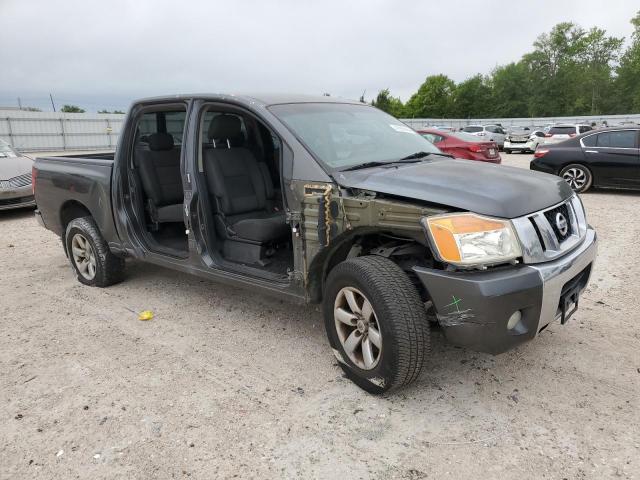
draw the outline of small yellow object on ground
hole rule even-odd
[[[142,321],[147,321],[152,319],[154,315],[152,311],[147,310],[140,313],[138,318]]]

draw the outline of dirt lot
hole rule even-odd
[[[640,478],[640,219],[640,193],[596,192],[583,195],[590,221],[600,236],[600,259],[578,313],[566,326],[552,325],[536,340],[498,358],[452,347],[434,330],[434,352],[424,375],[413,387],[385,398],[370,396],[343,378],[326,342],[319,308],[292,306],[274,299],[131,261],[126,282],[106,289],[84,287],[74,279],[57,237],[36,225],[30,211],[0,212],[1,313],[0,364],[0,478],[473,478],[477,479],[506,478]],[[504,155],[505,163],[528,167],[528,155]],[[141,323],[134,312],[153,309],[156,318]]]

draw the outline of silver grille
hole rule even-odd
[[[513,225],[517,232],[523,249],[523,263],[541,263],[555,259],[567,253],[576,247],[584,240],[587,229],[587,223],[584,209],[581,201],[575,193],[569,200],[553,206],[545,210],[512,220]],[[566,234],[559,232],[558,226],[550,222],[556,222],[558,213],[561,213],[567,223]]]
[[[22,175],[11,178],[7,180],[0,180],[0,188],[5,189],[18,188],[27,186],[31,184],[31,173],[27,173]]]

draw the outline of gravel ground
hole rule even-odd
[[[640,193],[598,191],[583,195],[589,219],[601,237],[599,261],[578,312],[565,327],[554,323],[533,342],[496,357],[449,346],[437,329],[433,334],[433,354],[423,376],[413,387],[384,398],[368,395],[343,378],[325,339],[320,312],[316,306],[302,307],[137,262],[129,262],[126,282],[106,289],[84,287],[74,279],[58,238],[37,225],[30,211],[0,212],[1,315],[0,354],[0,478],[466,478],[485,479],[640,478],[640,288],[636,280],[640,273]],[[527,168],[530,155],[503,155],[504,163]],[[140,322],[135,312],[150,309],[156,314],[152,321]]]

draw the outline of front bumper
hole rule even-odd
[[[441,325],[448,340],[454,344],[493,354],[501,353],[532,339],[551,322],[562,316],[561,299],[567,288],[577,289],[581,293],[587,286],[597,251],[597,237],[595,231],[589,228],[583,242],[571,252],[556,260],[534,265],[518,265],[489,271],[467,272],[449,272],[419,267],[414,267],[414,271],[429,293]],[[515,328],[510,330],[506,327],[510,317],[519,310],[522,318]]]
[[[33,194],[31,184],[23,187],[6,189],[0,189],[0,210],[4,210],[11,209],[29,207],[35,206],[36,204]]]

